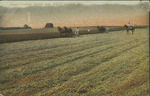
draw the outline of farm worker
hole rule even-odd
[[[105,29],[105,32],[108,32],[109,30],[109,28],[107,26]]]
[[[130,22],[128,22],[128,29],[130,29],[131,25],[130,26]]]
[[[75,34],[79,36],[79,29],[80,28],[76,27]]]

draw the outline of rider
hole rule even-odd
[[[131,25],[130,26],[130,22],[128,22],[128,29],[130,29]]]

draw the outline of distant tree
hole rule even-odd
[[[26,23],[24,26],[24,28],[28,28],[29,27]]]
[[[25,29],[33,29],[31,27],[26,24],[24,26]]]

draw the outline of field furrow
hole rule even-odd
[[[77,83],[82,82],[83,80],[85,80],[85,79],[89,79],[89,77],[95,75],[97,72],[100,72],[106,70],[105,68],[104,70],[99,70],[82,77],[82,78],[80,78],[68,84],[61,87],[61,88],[59,88],[59,89],[52,92],[47,95],[48,96],[54,94],[54,93],[58,93],[59,91],[64,90],[64,89],[69,87]],[[103,80],[106,80],[106,78],[108,79],[107,77],[109,76],[110,77],[110,74],[105,75],[105,78],[100,79],[103,81]],[[113,56],[113,58],[112,59],[117,58],[117,55],[116,56]],[[123,52],[124,53],[124,52],[127,52],[127,50]],[[101,63],[105,63],[105,62],[101,62]],[[133,47],[133,50],[135,47]],[[111,61],[111,59],[108,60]],[[135,55],[133,57],[135,57]],[[121,64],[122,62],[120,62]],[[141,46],[140,46],[141,49]],[[122,53],[121,53],[120,56]],[[131,58],[134,59],[134,58]],[[117,70],[120,71],[120,70]],[[142,59],[143,60],[143,58]],[[117,62],[117,63],[119,63]],[[143,53],[142,54],[143,54]],[[137,54],[136,54],[137,55]],[[141,54],[140,54],[141,55]],[[129,59],[129,58],[128,58]],[[137,59],[137,58],[136,58]],[[121,60],[120,60],[121,61]],[[107,61],[106,61],[107,62]],[[131,61],[130,61],[131,62]]]
[[[45,64],[41,64],[41,62],[36,63],[35,62],[35,67],[34,64],[30,63],[32,64],[31,68],[30,66],[26,66],[21,69],[23,70],[20,70],[20,67],[17,71],[16,69],[14,70],[10,70],[6,73],[11,74],[13,75],[11,76],[10,74],[9,77],[3,76],[3,73],[2,75],[5,79],[5,77],[8,78],[9,82],[10,80],[11,82],[14,77],[16,72],[19,73],[19,71],[23,71],[22,72],[19,76],[19,74],[17,74],[17,77],[21,78],[23,73],[24,76],[27,76],[29,74],[34,74],[41,71],[53,69],[53,68],[61,65],[61,66],[65,64],[67,64],[71,62],[75,61],[79,59],[82,59],[88,56],[90,56],[103,51],[108,52],[104,50],[112,49],[110,51],[115,49],[113,49],[111,44],[111,47],[109,47],[105,49],[100,50],[100,47],[104,48],[102,47],[104,46],[95,47],[93,51],[90,50],[92,49],[85,50],[78,53],[72,54],[74,55],[70,54],[72,56],[65,56],[58,61],[59,60],[55,61],[52,61],[52,64],[48,59],[48,62],[42,61],[43,62],[45,62]],[[133,43],[129,43],[128,47],[127,44],[127,43],[122,44],[114,45],[116,44],[112,45],[116,48],[117,51],[117,47],[119,50],[119,46],[118,48],[119,45],[121,47],[119,51],[120,54],[121,52],[121,50],[124,50],[126,49],[123,47],[132,48],[132,46],[134,47],[133,45],[135,44],[137,47],[138,45],[136,40],[136,44],[135,41]],[[112,56],[109,54],[110,57],[106,57],[109,58],[113,57],[117,54],[115,54],[112,52],[110,52],[114,54]],[[105,59],[101,61],[107,61],[107,59],[105,60]],[[30,68],[31,71],[27,70]],[[2,78],[2,81],[4,84],[3,80]],[[142,41],[141,45],[143,43]],[[2,72],[4,73],[3,70]],[[131,40],[130,42],[132,42]],[[121,49],[123,48],[124,48],[124,49]],[[127,48],[126,51],[127,50],[128,50]],[[5,80],[7,80],[6,78]],[[67,60],[68,59],[70,60]],[[61,63],[58,63],[59,62]]]
[[[137,95],[138,96],[142,95],[147,94],[148,86],[148,65],[149,59],[148,50],[148,31],[147,27],[142,29],[137,29],[134,35],[126,35],[125,31],[119,31],[113,32],[106,34],[96,34],[84,35],[79,38],[63,38],[42,40],[38,40],[18,42],[11,43],[1,44],[0,50],[4,51],[0,53],[1,55],[0,69],[1,75],[0,89],[3,95],[5,96],[52,96],[50,95],[57,96],[112,96],[133,96]]]

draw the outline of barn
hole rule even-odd
[[[45,28],[53,28],[54,27],[52,23],[47,23],[45,26]]]

